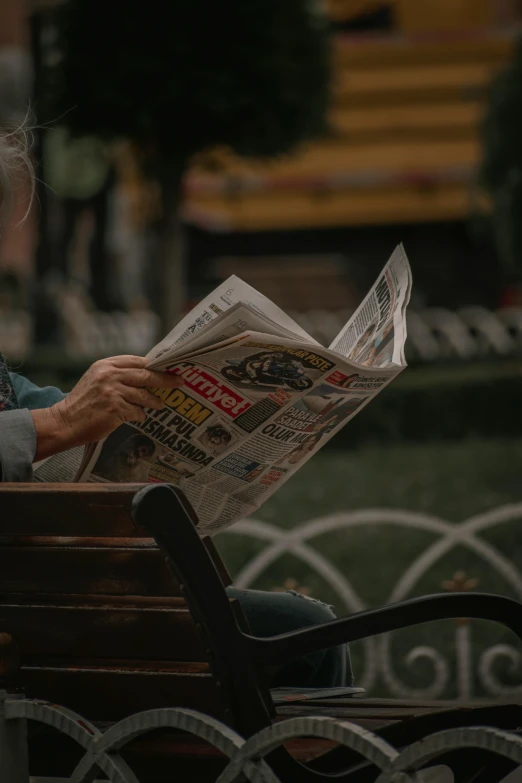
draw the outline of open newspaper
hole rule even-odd
[[[270,300],[233,275],[188,314],[149,354],[150,368],[173,373],[184,378],[182,388],[151,390],[164,403],[161,410],[146,409],[146,421],[125,423],[102,442],[50,458],[35,469],[36,481],[129,482],[170,482],[182,488],[197,512],[202,535],[215,534],[259,508],[287,479],[375,397],[406,366],[404,352],[406,333],[405,312],[411,289],[411,272],[403,247],[397,247],[372,289],[329,348],[324,348]]]

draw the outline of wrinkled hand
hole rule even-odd
[[[129,421],[144,421],[146,417],[143,408],[147,407],[159,410],[165,405],[146,388],[175,388],[183,385],[183,380],[177,376],[147,369],[148,359],[134,356],[119,356],[98,361],[90,367],[67,397],[48,409],[32,411],[37,435],[36,461],[74,446],[83,445],[103,439],[123,423]]]

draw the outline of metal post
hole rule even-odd
[[[28,745],[27,740],[27,723],[25,719],[7,719],[6,708],[8,702],[23,697],[10,695],[4,691],[0,691],[0,783],[29,783]]]

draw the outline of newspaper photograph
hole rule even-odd
[[[214,534],[253,512],[404,369],[405,311],[411,287],[410,269],[402,247],[397,249],[363,302],[329,348],[321,347],[281,310],[237,278],[231,278],[204,300],[149,355],[151,368],[178,375],[184,382],[178,389],[150,389],[163,405],[162,409],[145,408],[146,420],[123,424],[107,438],[86,452],[76,479],[89,482],[171,483],[183,489],[198,515],[201,534]],[[46,465],[45,480],[52,480],[52,457]]]

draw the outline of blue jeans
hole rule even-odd
[[[229,597],[238,599],[240,603],[253,635],[261,637],[276,635],[324,623],[336,619],[335,613],[327,605],[291,590],[283,593],[239,589],[230,586],[227,590]],[[353,676],[348,646],[347,644],[306,655],[293,662],[285,665],[279,670],[271,687],[311,687],[320,688],[353,686]]]

